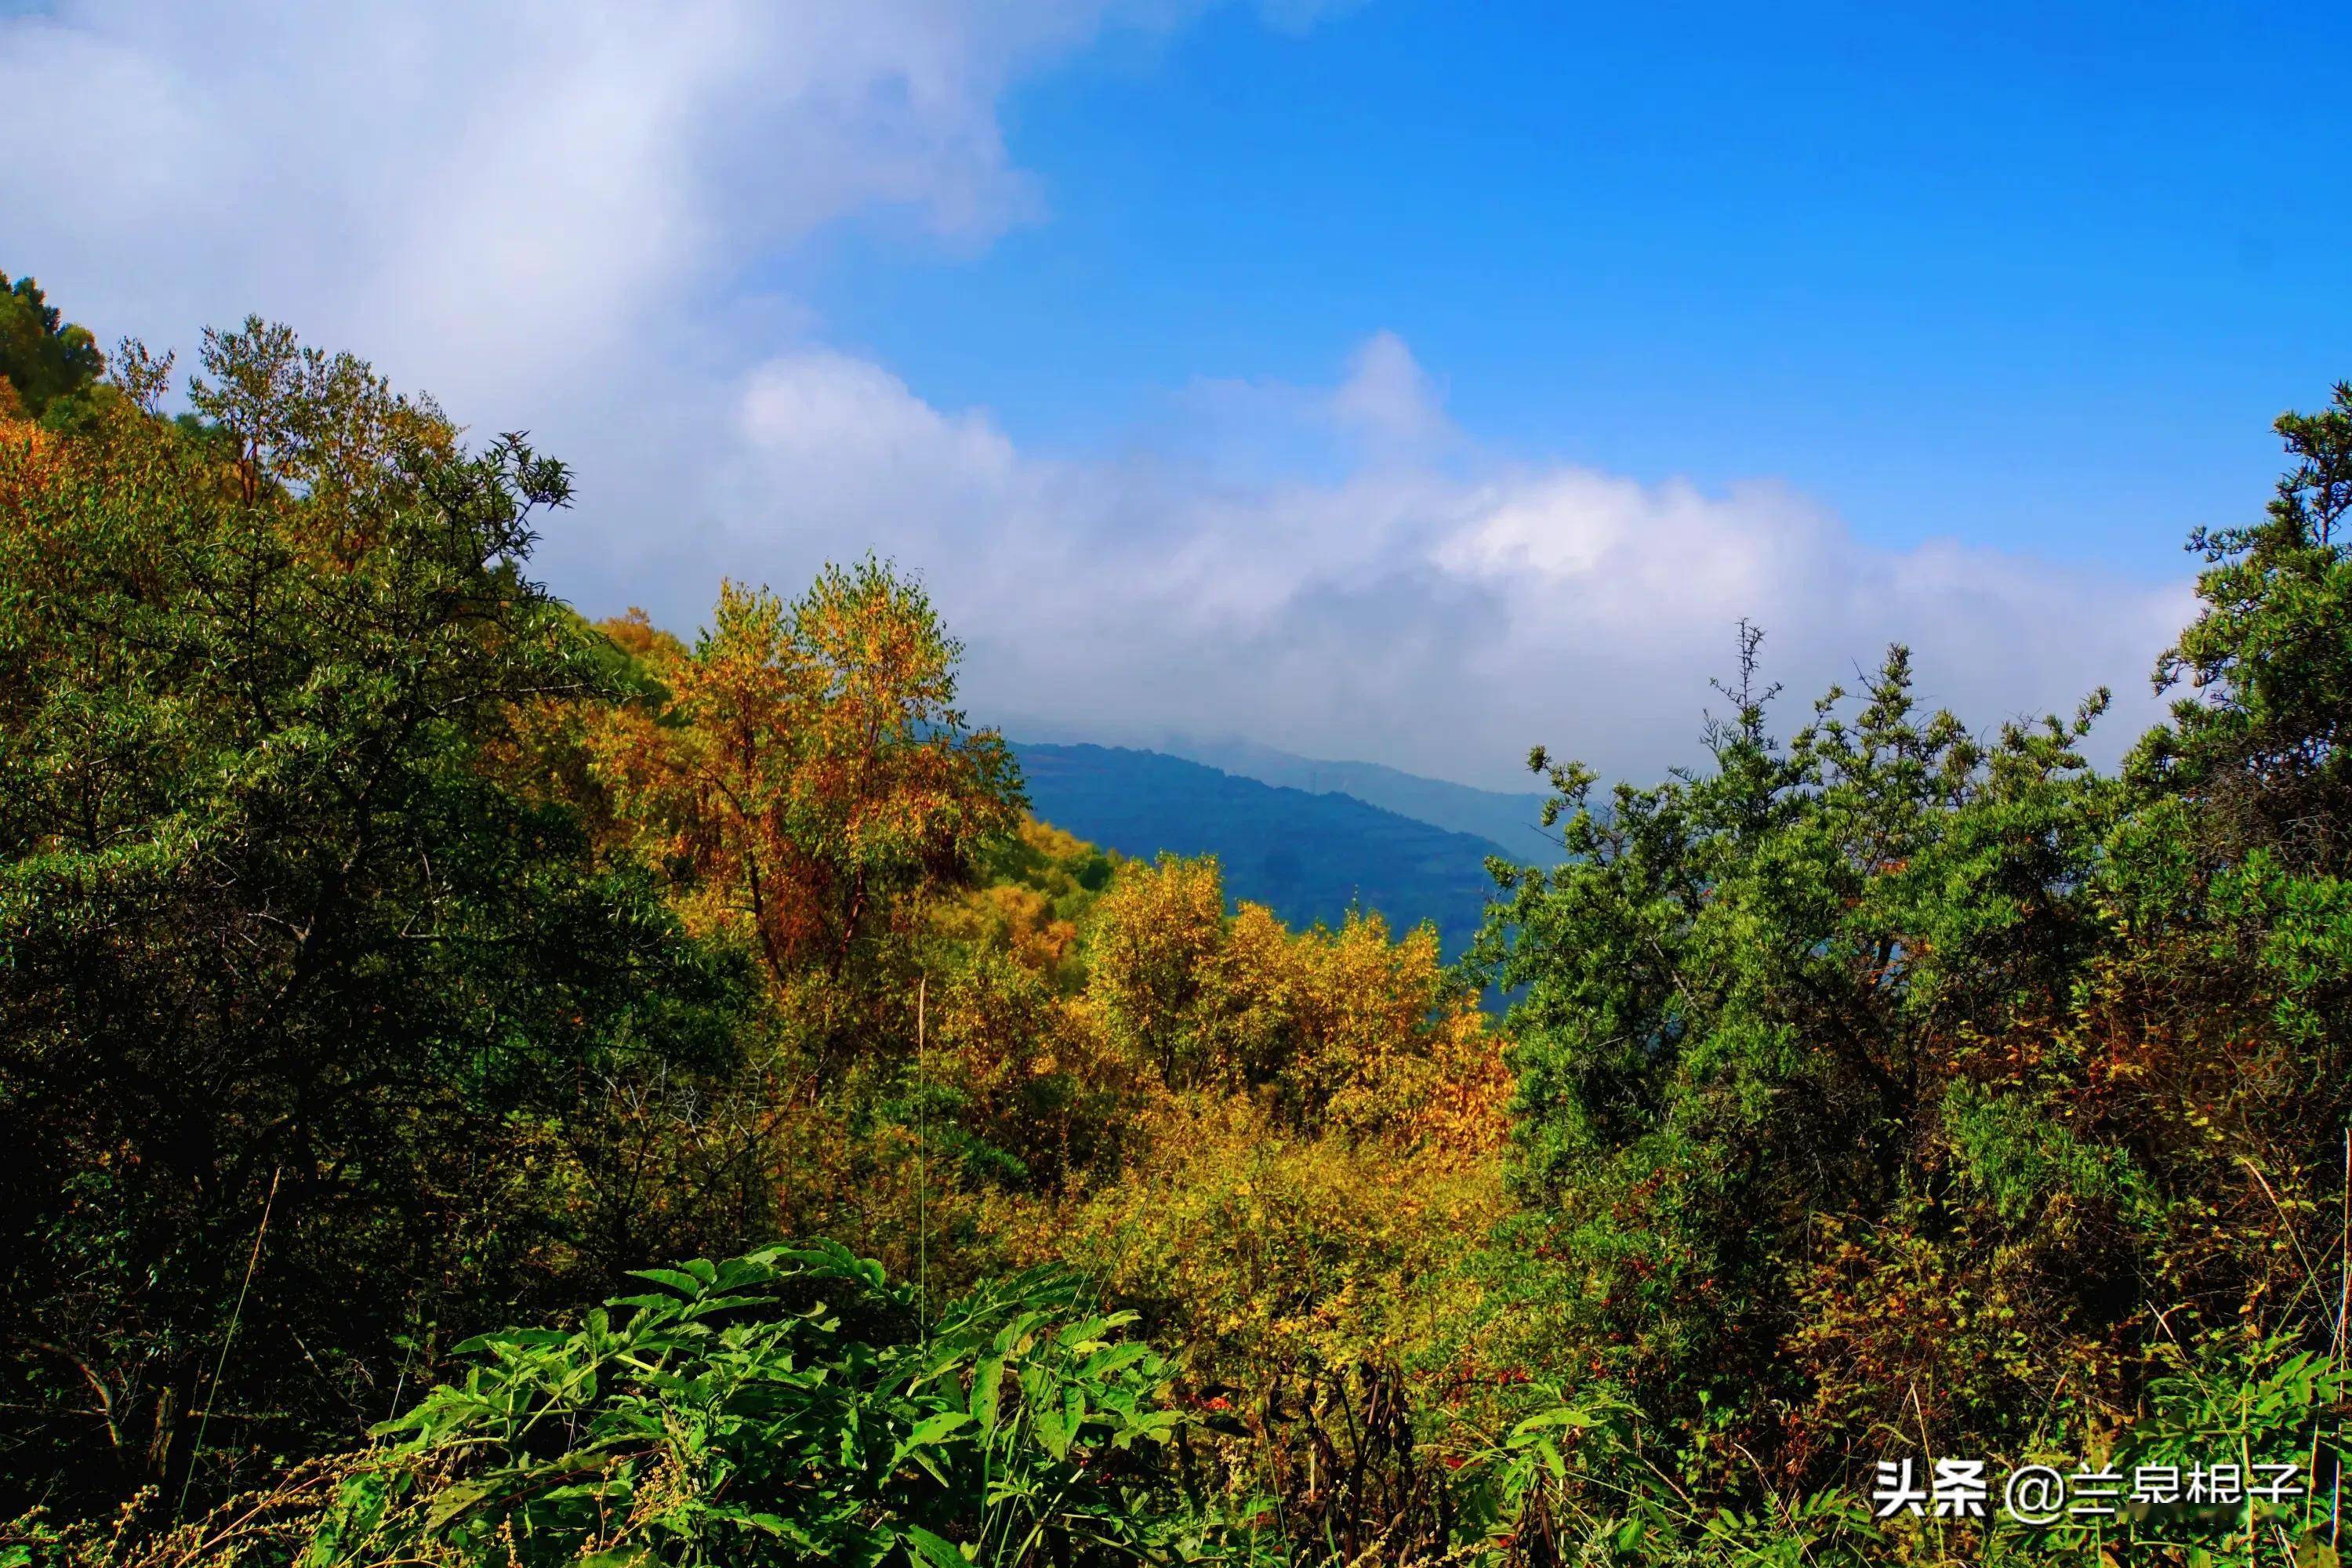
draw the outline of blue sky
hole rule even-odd
[[[1035,176],[1045,216],[976,255],[919,254],[864,233],[825,248],[811,289],[840,335],[869,346],[936,401],[989,405],[1017,439],[1051,448],[1111,440],[1193,376],[1318,377],[1370,328],[1394,330],[1448,389],[1453,416],[1488,440],[1653,478],[1779,475],[1832,503],[1870,535],[1905,542],[1940,533],[2169,572],[2189,526],[2243,514],[2276,468],[2267,420],[2352,371],[2352,100],[2300,65],[2352,59],[2352,7],[2265,5],[1472,5],[1376,0],[1289,34],[1226,10],[1171,38],[1119,34],[1010,99],[1003,117],[1014,163]]]
[[[0,165],[0,268],[36,274],[78,320],[191,351],[200,327],[261,311],[433,393],[474,429],[529,428],[578,468],[581,505],[548,534],[537,568],[592,615],[635,605],[691,629],[727,575],[793,590],[823,562],[876,550],[922,574],[967,647],[974,713],[1029,732],[1137,741],[1181,731],[1513,787],[1534,742],[1636,776],[1687,759],[1741,616],[1766,626],[1768,672],[1806,697],[1903,639],[1916,647],[1924,694],[1981,727],[2117,692],[2098,752],[2113,757],[2155,710],[2146,671],[2191,607],[2188,530],[2253,515],[2279,464],[2268,421],[2352,372],[2352,177],[2341,64],[2352,57],[2352,7],[2311,5],[1558,6],[1383,0],[373,0],[290,10],[268,0],[58,0],[0,6],[0,94],[25,125],[74,128]]]

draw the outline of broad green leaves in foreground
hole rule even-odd
[[[572,1331],[517,1328],[460,1346],[473,1367],[379,1430],[383,1447],[347,1479],[308,1552],[311,1567],[400,1560],[519,1563],[991,1563],[1195,1560],[1210,1555],[1208,1520],[1171,1487],[1160,1451],[1181,1417],[1160,1402],[1166,1370],[1148,1345],[1126,1338],[1132,1314],[1094,1312],[1070,1277],[1039,1272],[980,1290],[920,1332],[912,1292],[835,1245],[641,1271],[648,1290],[606,1302]]]

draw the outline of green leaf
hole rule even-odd
[[[930,1415],[917,1423],[901,1441],[900,1451],[934,1442],[972,1422],[972,1417],[961,1412],[948,1411]]]
[[[969,1403],[970,1414],[979,1425],[983,1440],[993,1435],[998,1424],[1004,1369],[1004,1358],[999,1354],[982,1361],[975,1369]]]
[[[901,1539],[909,1550],[910,1558],[932,1568],[970,1568],[971,1559],[962,1549],[921,1526],[907,1526],[901,1530]]]
[[[1129,1366],[1150,1357],[1152,1352],[1149,1344],[1130,1342],[1101,1348],[1089,1356],[1082,1370],[1082,1375],[1090,1379],[1107,1378]]]
[[[689,1300],[699,1299],[707,1282],[695,1275],[673,1268],[656,1268],[628,1271],[631,1276],[670,1287]]]
[[[959,1429],[971,1424],[972,1418],[961,1412],[944,1412],[928,1417],[917,1424],[895,1447],[888,1468],[893,1470],[910,1459],[943,1484],[947,1484],[947,1477],[923,1450],[936,1445]]]
[[[1065,1425],[1061,1410],[1055,1405],[1041,1403],[1032,1407],[1032,1415],[1034,1429],[1040,1440],[1056,1461],[1066,1458],[1073,1435]]]
[[[444,1488],[427,1513],[426,1529],[437,1531],[473,1509],[490,1494],[487,1484],[478,1482],[458,1482]]]
[[[1170,1434],[1187,1419],[1181,1412],[1170,1410],[1154,1412],[1130,1419],[1116,1438],[1117,1447],[1125,1447],[1139,1437],[1164,1442]]]

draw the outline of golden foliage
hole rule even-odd
[[[1291,933],[1263,906],[1244,903],[1230,921],[1223,916],[1222,879],[1214,861],[1164,858],[1154,868],[1136,868],[1108,891],[1096,912],[1086,1007],[1110,1042],[1157,1069],[1169,1090],[1206,1089],[1256,1098],[1276,1125],[1290,1131],[1378,1138],[1458,1163],[1483,1159],[1499,1150],[1509,1083],[1499,1048],[1471,998],[1447,995],[1435,933],[1424,926],[1394,942],[1379,914],[1351,915],[1339,929]]]
[[[770,592],[724,584],[710,631],[690,650],[635,615],[604,628],[667,694],[605,711],[587,739],[594,773],[647,856],[671,874],[677,907],[695,929],[741,937],[780,989],[814,970],[841,978],[862,941],[914,929],[925,896],[970,879],[979,848],[1014,826],[1018,800],[1002,743],[992,732],[967,733],[953,703],[956,645],[942,635],[921,591],[870,562],[852,572],[828,571],[804,598],[789,605]]]

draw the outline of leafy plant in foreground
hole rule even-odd
[[[1121,1337],[1132,1314],[1091,1312],[1074,1277],[1040,1271],[977,1290],[921,1333],[913,1292],[835,1244],[640,1271],[654,1290],[605,1302],[574,1330],[518,1329],[482,1336],[460,1348],[478,1359],[463,1379],[436,1388],[412,1411],[378,1429],[387,1444],[341,1484],[305,1554],[310,1566],[395,1562],[537,1564],[644,1563],[999,1564],[1221,1559],[1213,1517],[1183,1501],[1156,1458],[1181,1415],[1161,1406],[1162,1363],[1148,1345]]]

